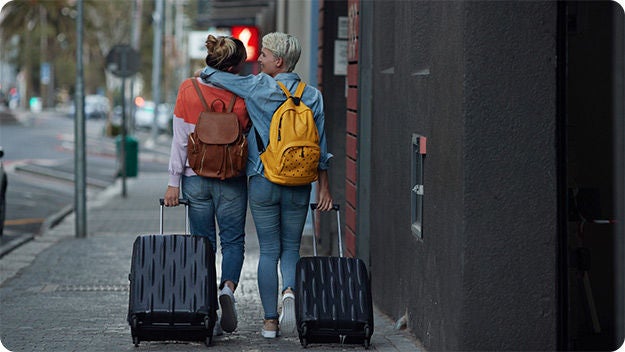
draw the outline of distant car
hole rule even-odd
[[[85,118],[90,119],[101,119],[108,118],[110,111],[110,103],[109,99],[105,96],[99,95],[86,95],[85,98],[85,107],[84,105]],[[75,106],[73,103],[70,107],[70,115],[75,117]]]
[[[153,127],[155,104],[153,101],[145,101],[142,106],[137,106],[135,112],[134,117],[135,127],[138,128],[149,129]],[[159,104],[157,111],[157,128],[162,131],[167,131],[171,128],[172,110],[169,104],[162,103],[164,104]]]
[[[6,191],[8,182],[6,173],[4,169],[2,159],[4,155],[4,150],[0,146],[0,237],[3,233],[4,226],[6,210]]]

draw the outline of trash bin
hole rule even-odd
[[[31,97],[29,101],[30,112],[39,113],[42,111],[42,99],[39,97]]]
[[[136,138],[132,136],[127,135],[125,141],[125,149],[126,171],[126,177],[136,177],[138,173],[138,142]],[[122,136],[118,135],[116,138],[116,143],[117,159],[119,163],[119,167],[118,176],[122,176],[122,165],[121,152]]]

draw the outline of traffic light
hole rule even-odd
[[[236,38],[242,41],[246,48],[247,52],[247,62],[253,61],[257,60],[260,52],[259,31],[256,26],[231,26],[231,35]]]

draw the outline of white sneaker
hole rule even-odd
[[[236,311],[234,295],[231,289],[226,285],[225,285],[219,294],[219,301],[221,309],[221,326],[224,331],[230,333],[236,329],[238,321],[237,316],[237,311]]]
[[[224,333],[219,320],[217,320],[214,327],[213,332],[213,336],[222,336]]]
[[[279,318],[280,331],[286,336],[291,336],[295,334],[296,328],[295,305],[295,299],[294,294],[289,292],[284,294],[282,300],[282,311]]]
[[[261,335],[265,338],[271,339],[275,338],[280,335],[279,334],[278,320],[274,319],[263,320],[263,327],[261,333]]]

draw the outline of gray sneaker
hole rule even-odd
[[[224,331],[230,333],[236,329],[238,320],[237,319],[237,314],[235,304],[234,294],[228,286],[224,286],[224,288],[220,291],[219,296],[219,301],[221,309],[221,326]]]
[[[225,333],[224,332],[222,328],[219,320],[217,320],[214,327],[213,332],[213,336],[221,336]]]
[[[284,293],[282,300],[282,311],[279,317],[279,322],[280,330],[284,336],[294,336],[296,329],[295,304],[295,298],[293,293]]]

